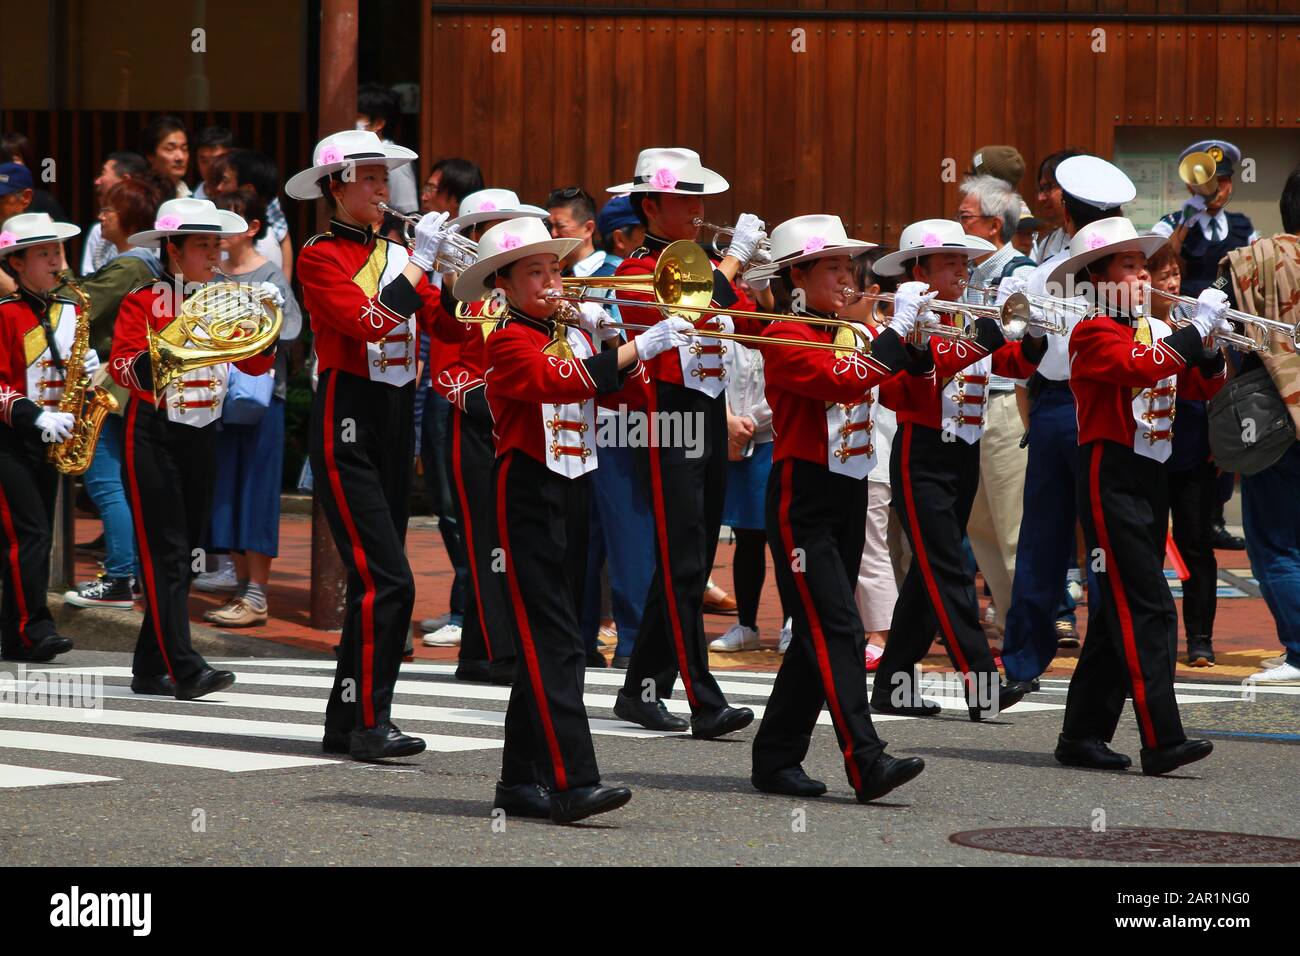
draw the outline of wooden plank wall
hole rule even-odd
[[[957,182],[944,180],[945,160],[954,160],[958,178],[979,146],[1011,142],[1030,165],[1020,189],[1033,204],[1036,162],[1055,149],[1071,145],[1109,156],[1116,126],[1298,127],[1300,118],[1300,23],[1197,22],[1162,16],[1148,21],[788,18],[707,16],[643,16],[630,4],[619,16],[447,12],[426,8],[422,168],[438,157],[462,155],[480,163],[490,184],[513,187],[536,203],[554,186],[578,183],[603,200],[605,186],[629,180],[638,150],[649,145],[688,145],[731,182],[732,190],[709,201],[709,217],[722,223],[740,211],[756,211],[772,224],[795,214],[830,211],[842,216],[856,235],[893,240],[908,221],[956,212]],[[963,9],[1173,14],[1287,12],[1296,0],[1070,0],[1061,3],[975,0]],[[899,7],[955,10],[962,0],[922,0]],[[792,50],[794,29],[803,28],[806,53]],[[497,29],[504,31],[505,51],[490,49]],[[1095,30],[1104,30],[1105,51],[1095,52]],[[809,9],[833,9],[836,0],[815,0]]]

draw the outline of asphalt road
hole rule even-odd
[[[92,707],[50,706],[9,662],[0,667],[0,788],[0,861],[7,865],[274,864],[303,865],[425,864],[1007,865],[1077,865],[1082,861],[991,852],[950,843],[955,831],[1038,825],[1088,828],[1161,827],[1300,838],[1300,789],[1295,784],[1300,740],[1300,687],[1258,693],[1252,701],[1231,681],[1179,685],[1188,733],[1212,735],[1217,749],[1209,759],[1167,778],[1064,769],[1050,756],[1060,725],[1066,683],[1059,680],[993,721],[973,725],[959,708],[929,720],[887,719],[877,722],[892,754],[924,756],[927,772],[877,805],[861,806],[852,797],[829,723],[819,724],[805,768],[832,788],[821,799],[801,800],[759,794],[749,784],[750,743],[758,723],[732,738],[714,742],[648,734],[612,718],[618,671],[588,671],[588,706],[604,780],[633,788],[633,801],[622,810],[569,827],[518,819],[494,827],[489,805],[498,770],[506,689],[457,683],[442,665],[405,665],[394,719],[404,730],[429,736],[432,748],[415,759],[383,767],[322,758],[318,735],[332,664],[331,660],[235,661],[239,682],[229,691],[195,703],[132,696],[128,689],[130,657],[119,653],[75,652],[47,669],[103,682]],[[774,674],[721,674],[732,703],[762,704]],[[1116,747],[1137,757],[1137,732],[1130,707],[1117,734]]]

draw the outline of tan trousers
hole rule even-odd
[[[996,609],[998,628],[1005,627],[1005,614],[1010,604],[1016,552],[1023,507],[1024,480],[1027,461],[1027,450],[1018,446],[1025,430],[1018,412],[1015,391],[990,392],[986,425],[981,441],[980,458],[981,477],[967,526],[967,534],[977,564],[991,592]],[[1062,489],[1062,494],[1071,494],[1074,489]]]
[[[866,523],[866,535],[855,596],[865,632],[889,630],[898,594],[898,587],[888,541],[889,526],[892,512],[890,507],[891,489],[888,483],[868,481],[869,499]]]

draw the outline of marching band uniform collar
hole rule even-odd
[[[669,241],[646,230],[642,244],[649,252],[660,252],[670,244]]]
[[[17,283],[17,290],[21,300],[27,303],[38,316],[44,317],[48,310],[51,300],[51,295],[34,292],[21,283]]]
[[[347,223],[336,217],[330,217],[330,231],[334,236],[345,239],[364,245],[371,245],[375,240],[376,234],[373,226],[363,227]]]
[[[508,304],[507,312],[510,319],[520,321],[549,334],[553,332],[556,324],[553,317],[542,319],[531,316],[512,304]]]

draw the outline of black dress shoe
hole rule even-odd
[[[620,787],[608,787],[597,784],[551,793],[550,810],[550,819],[556,823],[570,823],[597,814],[614,810],[626,804],[631,799],[631,790]]]
[[[1212,545],[1215,549],[1232,550],[1245,550],[1245,542],[1242,537],[1234,535],[1227,530],[1224,523],[1218,522],[1212,526]]]
[[[463,660],[458,662],[454,675],[455,679],[468,682],[490,682],[491,670],[489,662],[485,660]]]
[[[1131,757],[1111,750],[1105,741],[1095,737],[1071,739],[1062,734],[1058,736],[1058,744],[1054,752],[1055,760],[1066,766],[1108,770],[1124,770],[1132,765]]]
[[[166,673],[161,675],[149,676],[133,675],[130,686],[133,693],[145,695],[175,696],[176,684],[172,677]]]
[[[1189,636],[1187,638],[1187,662],[1189,666],[1198,667],[1210,666],[1215,664],[1215,656],[1210,636]]]
[[[1028,685],[1021,682],[1008,683],[1000,683],[998,690],[998,697],[995,710],[989,711],[981,707],[969,707],[970,720],[978,723],[986,717],[995,717],[1003,711],[1018,703],[1028,691]]]
[[[515,785],[506,785],[497,781],[492,808],[504,810],[508,816],[550,819],[552,804],[550,795],[546,788],[536,783],[526,783]]]
[[[618,691],[613,709],[615,716],[651,730],[675,732],[684,731],[690,727],[690,723],[684,718],[671,714],[661,700],[648,702],[626,696],[623,690]]]
[[[1168,747],[1153,749],[1142,748],[1140,755],[1142,770],[1145,775],[1152,776],[1168,773],[1180,767],[1208,757],[1213,749],[1213,744],[1210,740],[1200,739],[1189,739],[1179,744]]]
[[[332,731],[327,729],[323,734],[322,743],[322,751],[327,754],[346,755],[350,754],[350,731]]]
[[[766,776],[751,775],[751,782],[755,788],[762,792],[799,797],[819,797],[827,791],[826,783],[810,778],[800,765],[783,769],[774,774]]]
[[[507,658],[496,658],[488,666],[488,673],[487,680],[494,685],[508,686],[513,683],[517,664],[517,660],[514,656]]]
[[[874,764],[861,790],[856,791],[857,800],[863,804],[881,797],[918,776],[924,769],[925,764],[923,758],[895,758],[882,752]]]
[[[711,740],[742,729],[752,723],[754,714],[751,708],[724,706],[716,711],[706,714],[692,715],[690,722],[691,734],[698,739]]]
[[[615,669],[626,670],[630,664],[630,656],[624,656],[614,655],[611,666]]]
[[[873,697],[870,702],[870,709],[872,713],[917,717],[930,717],[939,714],[942,709],[939,703],[930,699],[921,698],[919,703],[896,706],[886,699],[879,702]]]
[[[4,659],[32,663],[43,663],[51,660],[58,655],[73,650],[73,644],[71,640],[56,633],[52,633],[36,640],[28,647],[19,646],[5,651],[3,655]]]
[[[206,667],[193,677],[186,680],[177,682],[174,692],[175,698],[181,700],[192,700],[209,694],[227,689],[235,683],[236,678],[233,672]]]
[[[389,722],[364,729],[354,729],[351,733],[349,743],[349,752],[352,759],[365,762],[413,756],[424,751],[427,745],[423,739],[403,734],[396,726]]]
[[[590,650],[586,652],[586,666],[590,668],[606,668],[608,664],[604,656],[597,650]]]
[[[1020,681],[1007,680],[1004,686],[1010,689],[1015,689],[1020,691],[1022,697],[1032,692],[1038,691],[1041,687],[1037,678],[1032,680]]]

